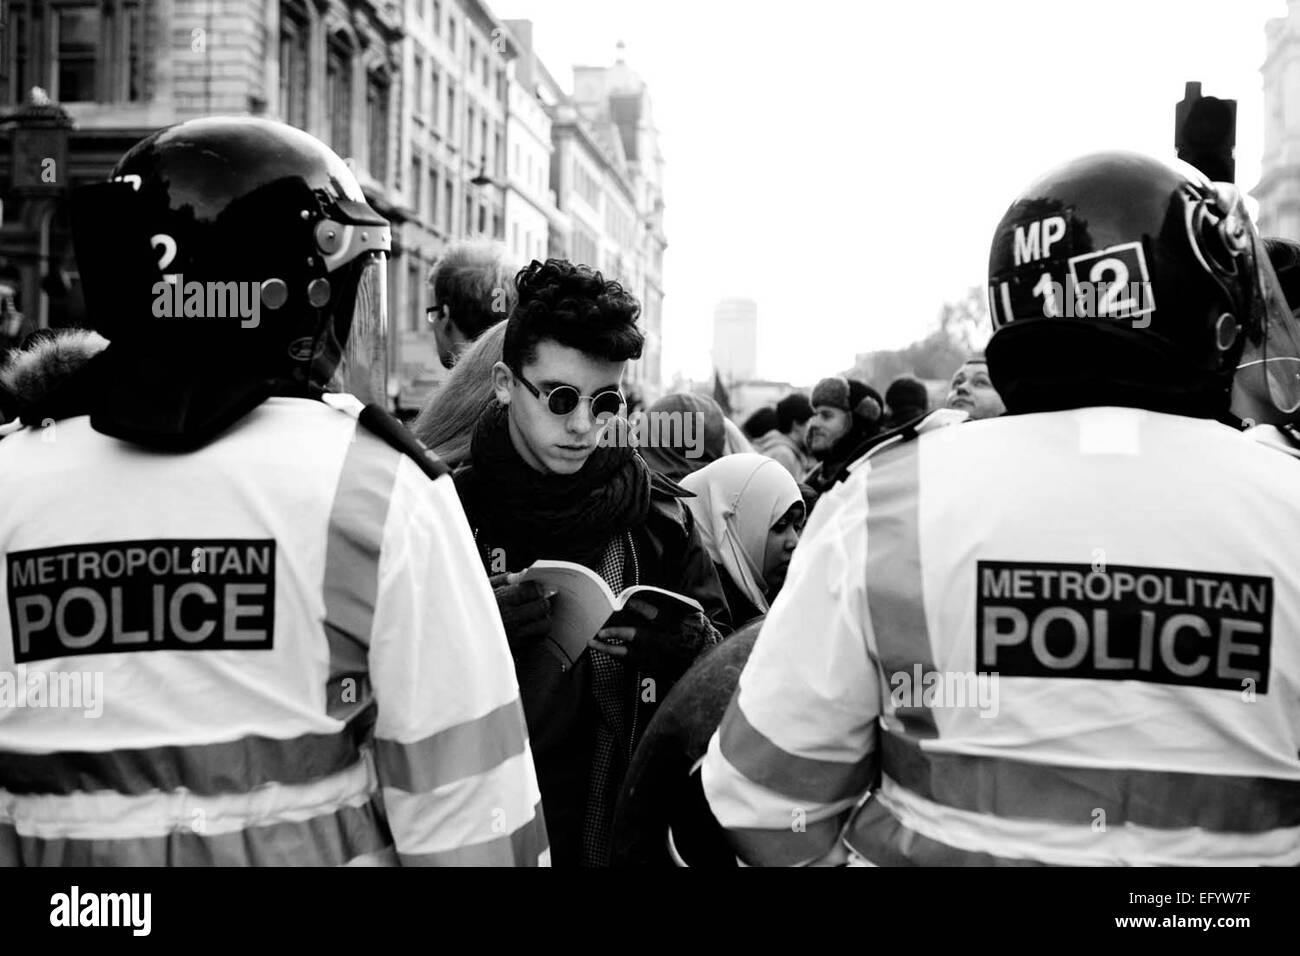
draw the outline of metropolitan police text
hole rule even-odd
[[[1099,570],[1087,565],[980,561],[977,565],[977,656],[980,670],[1014,676],[1119,679],[1267,692],[1273,586],[1271,578],[1177,569],[1112,566]]]
[[[17,661],[33,661],[77,654],[155,650],[270,649],[274,619],[275,542],[268,540],[173,539],[76,545],[7,554],[8,601]]]

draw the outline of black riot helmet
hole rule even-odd
[[[353,390],[364,400],[383,400],[387,333],[385,264],[392,238],[388,222],[368,205],[352,172],[334,152],[310,134],[281,123],[251,117],[211,117],[184,122],[149,136],[123,155],[107,182],[78,189],[73,200],[74,241],[91,324],[111,342],[96,368],[91,424],[100,431],[147,444],[181,449],[199,446],[271,395],[314,397],[327,390]]]
[[[995,332],[986,350],[992,380],[1011,413],[1100,405],[1122,405],[1200,417],[1227,416],[1236,378],[1237,392],[1266,396],[1270,416],[1284,416],[1300,408],[1299,341],[1270,263],[1239,194],[1230,185],[1210,183],[1192,167],[1114,151],[1082,157],[1047,173],[1022,192],[997,225],[990,253],[988,295]]]

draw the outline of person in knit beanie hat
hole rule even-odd
[[[880,431],[884,403],[879,393],[865,383],[840,376],[833,376],[822,380],[814,387],[811,400],[815,412],[808,429],[809,449],[818,462],[805,480],[819,494],[831,486],[851,460],[851,452]]]
[[[854,416],[866,424],[879,426],[882,422],[885,403],[879,392],[867,384],[855,379],[846,379],[849,385],[850,409]]]
[[[886,411],[885,428],[894,429],[923,416],[929,412],[929,395],[925,384],[914,376],[905,375],[896,379],[890,384],[885,393]]]

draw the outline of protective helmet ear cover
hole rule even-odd
[[[996,229],[989,258],[989,305],[996,331],[988,349],[990,373],[1011,412],[1101,404],[1120,404],[1216,417],[1227,412],[1229,388],[1243,354],[1277,344],[1277,332],[1292,325],[1289,311],[1277,309],[1276,279],[1239,194],[1234,187],[1211,183],[1186,164],[1162,162],[1132,153],[1101,153],[1074,160],[1040,178],[1013,203]]]

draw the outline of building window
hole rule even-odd
[[[371,72],[368,77],[367,94],[367,115],[369,155],[368,165],[372,177],[383,184],[387,182],[387,162],[388,156],[390,79],[385,73]]]
[[[53,44],[54,58],[52,69],[54,81],[50,92],[54,99],[64,102],[91,102],[96,100],[95,82],[97,58],[100,45],[101,14],[97,4],[79,4],[55,8],[53,20],[54,30]]]
[[[494,133],[493,148],[493,162],[494,174],[496,178],[501,179],[505,178],[504,161],[504,155],[502,139],[503,135],[501,128],[498,126]]]
[[[473,226],[473,199],[468,193],[465,197],[465,215],[463,223],[463,231],[466,236],[471,234]]]
[[[502,220],[502,216],[498,213],[494,212],[492,218],[492,232],[493,238],[499,240],[504,238],[504,229]]]
[[[423,306],[424,280],[422,264],[412,255],[408,262],[408,301],[406,313],[407,320],[406,329],[412,332],[419,332],[422,328],[424,312]]]
[[[428,170],[428,191],[429,207],[427,220],[431,225],[437,222],[438,218],[439,180],[439,174],[437,164],[430,160]]]
[[[457,26],[454,11],[448,21],[448,45],[451,52],[455,53],[457,45]]]
[[[482,72],[482,80],[485,91],[491,91],[491,75],[489,67],[489,57],[485,51],[481,62]]]
[[[432,5],[432,12],[431,16],[434,35],[440,35],[441,31],[442,9],[440,0],[433,0]]]
[[[25,0],[21,3],[11,3],[8,8],[9,33],[6,39],[6,60],[10,65],[8,95],[9,101],[16,103],[22,102],[28,85],[27,78],[28,52],[28,26]]]
[[[586,228],[579,226],[575,223],[572,234],[572,258],[575,263],[588,265],[597,269],[599,256],[595,236]]]
[[[38,11],[49,6],[48,69],[45,80],[31,74],[28,44],[30,23],[27,2],[10,2],[0,13],[7,13],[8,29],[0,31],[4,46],[0,50],[0,79],[8,80],[4,95],[16,102],[22,101],[33,82],[45,86],[54,98],[66,102],[137,102],[144,99],[144,23],[141,0],[117,0],[111,3],[81,1],[37,5]]]
[[[457,114],[456,105],[456,90],[450,78],[447,83],[447,108],[446,129],[448,140],[454,144],[456,140],[456,118]]]
[[[498,69],[496,73],[496,85],[497,99],[504,105],[506,104],[507,94],[507,87],[504,69]]]
[[[439,121],[440,109],[441,87],[439,74],[436,68],[431,72],[430,109],[430,125],[432,129],[437,129]]]
[[[471,160],[476,154],[474,140],[476,111],[473,102],[469,101],[467,107],[466,141],[466,151]]]
[[[573,165],[573,178],[574,188],[593,209],[599,209],[600,193],[599,183],[587,172],[585,167],[575,158]]]
[[[413,60],[413,106],[415,115],[424,121],[424,60],[417,52]]]
[[[144,65],[143,58],[144,22],[139,1],[123,4],[122,13],[123,36],[119,47],[124,50],[123,63],[125,72],[121,79],[123,98],[129,102],[138,102],[144,99]]]
[[[477,43],[475,38],[471,36],[468,40],[469,58],[469,66],[471,73],[473,73],[478,60],[477,51]]]
[[[480,205],[478,211],[478,232],[481,234],[487,234],[487,210],[485,206]]]
[[[512,224],[511,229],[511,249],[513,254],[517,256],[519,255],[519,226],[517,222]]]
[[[306,128],[307,122],[309,44],[310,30],[305,10],[297,3],[284,3],[281,7],[279,79],[281,119],[300,128]]]
[[[486,162],[486,155],[488,147],[488,122],[486,117],[482,117],[480,124],[479,147],[480,158],[484,163],[483,173],[487,173]],[[471,157],[475,154],[471,153]]]
[[[350,42],[342,34],[335,34],[329,41],[326,69],[327,88],[326,105],[330,126],[330,144],[340,156],[346,157],[352,154],[351,129],[352,51]]]
[[[449,235],[453,233],[454,201],[454,183],[449,174],[444,178],[443,185],[444,197],[443,201],[444,231]]]
[[[421,210],[421,192],[423,177],[423,164],[422,159],[418,154],[414,154],[412,158],[410,188],[411,208],[418,216]]]

